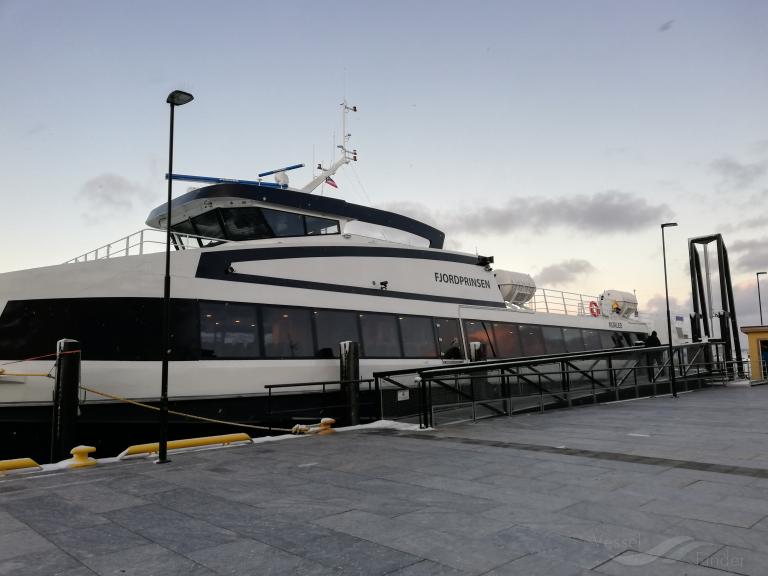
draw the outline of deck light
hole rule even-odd
[[[667,270],[664,229],[668,227],[676,227],[679,225],[675,222],[661,224],[663,256],[664,268],[665,289],[666,309],[669,353],[670,373],[670,387],[673,398],[678,398],[676,388],[674,365],[671,325],[668,289]]]
[[[161,379],[160,420],[160,437],[157,463],[168,463],[167,454],[168,428],[168,361],[170,353],[170,258],[171,232],[171,207],[173,163],[174,115],[175,107],[186,104],[193,100],[192,94],[178,90],[169,93],[166,101],[170,106],[169,159],[166,216],[166,245],[162,327],[163,333],[162,366]]]
[[[766,271],[756,272],[757,289],[758,293],[758,302],[760,318],[760,324],[762,327],[763,323],[762,306],[761,299],[759,279],[759,275],[766,275],[767,273]]]

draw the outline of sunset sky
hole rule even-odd
[[[0,271],[55,264],[142,228],[150,210],[164,201],[168,138],[168,93],[175,88],[193,92],[195,101],[177,110],[175,172],[248,179],[265,170],[303,161],[309,167],[291,173],[292,183],[302,185],[312,177],[312,163],[329,163],[340,134],[338,106],[344,97],[361,110],[351,118],[352,143],[361,159],[334,177],[340,188],[323,191],[352,202],[387,208],[424,219],[446,231],[449,248],[494,255],[498,267],[531,273],[544,286],[594,294],[608,288],[636,291],[642,308],[660,307],[664,291],[659,224],[675,220],[680,226],[667,232],[671,294],[680,307],[690,298],[686,239],[720,231],[730,251],[740,324],[757,324],[756,271],[768,269],[768,73],[768,3],[757,1],[421,1],[192,1],[0,0],[0,60],[4,83],[0,95],[0,150],[6,248],[0,256]],[[178,182],[176,195],[188,187]],[[768,302],[768,279],[762,288]]]

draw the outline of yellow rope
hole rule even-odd
[[[47,377],[51,377],[49,373],[9,373],[4,371],[0,368],[0,376],[32,376]]]
[[[292,429],[259,426],[225,421],[169,410],[168,413],[175,415],[212,423],[222,424],[261,430],[291,432]],[[127,403],[152,410],[160,411],[159,407],[153,406],[126,398],[95,390],[81,385],[80,389],[93,393],[97,395]]]

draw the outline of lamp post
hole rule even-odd
[[[669,301],[666,258],[665,241],[665,228],[678,226],[677,222],[670,222],[661,224],[663,256],[664,268],[665,291],[668,338],[670,373],[670,385],[672,396],[677,399],[674,364],[672,341],[671,321],[670,314]]]
[[[162,336],[163,342],[162,357],[160,416],[160,438],[157,463],[168,463],[167,454],[168,428],[168,360],[170,353],[170,258],[171,232],[171,206],[173,162],[174,116],[175,107],[186,104],[193,100],[193,94],[176,90],[169,94],[166,101],[170,106],[169,168],[168,174],[166,228],[165,271],[162,322]]]
[[[758,299],[760,318],[760,325],[763,326],[763,320],[762,309],[760,289],[759,278],[760,275],[766,275],[767,273],[766,271],[756,272],[756,278],[758,295]]]

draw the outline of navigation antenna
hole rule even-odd
[[[357,161],[357,149],[348,149],[348,144],[351,134],[347,132],[346,123],[346,117],[349,112],[357,112],[357,106],[349,106],[346,99],[341,103],[342,113],[342,143],[336,147],[341,151],[339,158],[327,169],[323,168],[322,164],[318,164],[317,168],[321,172],[316,176],[310,182],[300,189],[303,192],[311,193],[314,190],[328,178],[334,175],[340,167],[347,164],[352,161]]]

